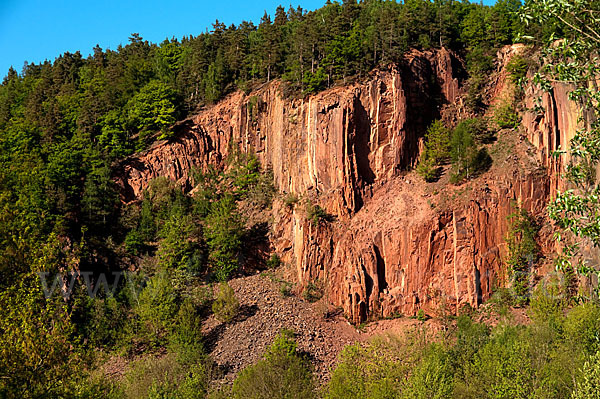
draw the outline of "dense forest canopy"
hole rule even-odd
[[[236,207],[244,201],[260,209],[268,207],[275,190],[269,171],[262,170],[255,156],[234,152],[226,171],[211,170],[195,175],[196,194],[191,198],[164,178],[153,182],[137,206],[122,205],[111,178],[115,162],[148,147],[154,140],[173,138],[173,124],[239,89],[246,92],[276,78],[284,82],[282,95],[303,97],[366,76],[370,70],[399,62],[410,49],[448,48],[465,60],[475,104],[499,48],[525,38],[538,46],[565,37],[576,42],[583,32],[573,29],[569,2],[502,0],[491,6],[451,0],[376,0],[328,2],[316,11],[279,7],[258,22],[227,26],[216,20],[210,32],[154,44],[133,33],[126,45],[105,51],[97,46],[87,59],[78,52],[61,54],[55,61],[24,65],[20,73],[11,68],[0,85],[0,309],[0,397],[105,397],[112,388],[90,377],[95,351],[119,350],[131,354],[163,348],[171,356],[162,358],[180,380],[168,382],[180,387],[179,397],[203,397],[208,389],[208,359],[203,353],[198,309],[206,304],[190,291],[199,287],[189,282],[199,275],[223,282],[239,268],[239,253],[262,232],[246,228]],[[518,370],[521,360],[539,352],[534,344],[538,338],[548,345],[547,357],[561,358],[560,350],[573,355],[579,368],[597,349],[598,308],[588,306],[564,321],[559,305],[539,299],[539,310],[552,314],[551,327],[540,316],[532,329],[507,329],[493,335],[487,327],[463,319],[457,336],[459,347],[428,347],[410,360],[421,367],[410,378],[422,378],[426,387],[431,367],[475,397],[493,376],[492,361],[501,358],[522,381],[503,374],[498,396],[532,385],[542,394],[548,386],[538,382],[577,370],[564,362],[552,369],[541,360],[535,364],[535,382]],[[153,255],[143,269],[148,275],[143,291],[135,298],[122,289],[115,297],[93,298],[77,292],[68,301],[59,296],[45,297],[37,272],[55,273],[71,270],[117,271],[131,266],[122,260]],[[303,382],[297,391],[312,398],[312,379],[289,334],[281,334],[258,365],[242,374],[232,393],[243,398],[263,371],[278,367],[290,372],[285,378]],[[429,129],[425,160],[431,162],[426,173],[435,179],[440,158],[467,158],[448,149],[463,146],[477,126],[461,124],[450,140],[446,127],[434,125]],[[346,350],[346,359],[324,396],[343,397],[381,385],[376,374],[373,386],[346,386],[346,374],[357,373],[352,358],[369,359],[370,353],[359,347]],[[236,307],[229,287],[221,285],[216,310],[225,320]],[[400,358],[381,365],[387,370],[404,370],[386,382],[408,378]],[[317,222],[329,216],[317,205],[309,204],[309,217]],[[583,67],[595,52],[597,41],[577,54]],[[562,395],[574,387],[571,380],[550,388]],[[168,385],[151,387],[154,397],[167,397]],[[457,180],[470,175],[470,163],[456,170]],[[413,397],[433,397],[431,391],[415,392]],[[585,6],[578,17],[590,22]],[[518,14],[530,10],[526,25]],[[463,352],[473,354],[478,364],[472,363]],[[598,203],[590,203],[590,214],[594,214]],[[480,365],[489,375],[476,374]],[[286,198],[292,207],[299,198]],[[555,214],[564,216],[565,209],[559,208]],[[279,265],[276,255],[268,261]],[[144,364],[136,371],[144,375]],[[449,397],[449,391],[435,397]],[[584,34],[595,35],[593,28]]]

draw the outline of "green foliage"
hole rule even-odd
[[[436,120],[428,129],[425,138],[425,147],[421,156],[421,160],[417,168],[417,172],[428,182],[433,182],[439,177],[440,171],[440,166],[447,162],[450,154],[450,132],[443,124],[441,120]]]
[[[166,337],[172,325],[172,320],[177,312],[177,299],[176,294],[167,273],[161,273],[154,276],[149,279],[146,286],[139,295],[138,301],[134,309],[135,313],[139,319],[140,327],[142,335],[152,343],[158,344],[162,342]]]
[[[518,304],[523,304],[528,301],[529,293],[529,282],[530,272],[533,266],[539,259],[541,255],[536,239],[539,227],[535,221],[525,209],[517,208],[515,212],[509,215],[510,222],[506,240],[508,247],[508,253],[505,262],[509,270],[512,288]]]
[[[122,346],[126,346],[129,342],[125,342],[129,338],[127,329],[128,315],[128,310],[127,303],[112,296],[108,296],[105,298],[98,298],[90,299],[91,303],[89,314],[90,318],[88,322],[87,334],[95,347],[112,348]]]
[[[600,190],[596,177],[596,171],[600,156],[598,141],[600,137],[600,125],[597,121],[600,110],[598,103],[600,92],[595,85],[586,84],[598,78],[598,64],[596,60],[596,50],[600,41],[595,27],[599,21],[598,14],[599,8],[597,2],[586,0],[572,2],[561,0],[550,2],[531,0],[525,4],[520,16],[524,21],[542,24],[546,29],[533,32],[545,40],[540,64],[545,66],[534,78],[534,82],[544,89],[549,90],[554,82],[566,82],[574,88],[569,94],[570,99],[575,102],[585,127],[577,131],[566,149],[557,151],[554,155],[559,158],[568,156],[567,160],[561,160],[566,166],[565,178],[569,181],[570,189],[558,193],[548,208],[550,217],[562,230],[570,233],[571,237],[563,243],[562,256],[558,257],[557,267],[566,274],[575,272],[583,278],[591,278],[592,297],[598,297],[598,283],[592,280],[599,274],[597,270],[581,259],[573,264],[572,260],[577,257],[579,248],[582,243],[596,247],[600,246],[599,194]],[[560,230],[556,235],[557,239],[563,238]]]
[[[395,398],[400,397],[404,383],[410,371],[411,362],[408,361],[410,355],[409,346],[390,337],[390,342],[379,340],[374,340],[365,346],[355,344],[345,347],[340,356],[340,361],[337,367],[333,370],[330,381],[323,395],[326,399],[362,398],[369,399]],[[402,359],[408,360],[404,363]]]
[[[436,120],[428,129],[425,137],[426,141],[425,150],[425,158],[430,158],[438,165],[448,160],[450,153],[450,132],[443,124],[441,120]]]
[[[312,303],[316,302],[322,298],[323,294],[323,289],[314,282],[310,281],[307,285],[303,292],[303,298],[307,301]]]
[[[432,158],[425,158],[418,163],[417,169],[417,173],[427,182],[434,182],[440,177],[441,169],[435,162]]]
[[[474,139],[477,143],[489,143],[493,141],[495,137],[493,132],[488,128],[488,121],[484,118],[472,118],[461,121],[456,127],[455,130],[463,130]]]
[[[181,216],[173,213],[170,218],[166,220],[160,231],[161,240],[159,244],[157,254],[160,264],[167,269],[177,269],[186,270],[192,274],[196,274],[202,271],[205,264],[204,255],[198,243],[200,239],[199,235],[190,216]]]
[[[39,279],[34,273],[26,275],[20,287],[12,287],[0,293],[0,303],[4,310],[0,318],[0,396],[31,398],[46,395],[60,396],[69,395],[71,381],[79,375],[82,362],[79,343],[72,340],[75,328],[70,318],[69,311],[61,296],[45,299]]]
[[[205,234],[210,253],[209,258],[215,273],[216,278],[220,281],[224,281],[239,268],[238,255],[241,245],[241,240],[243,232],[243,226],[237,211],[235,202],[232,196],[226,195],[221,199],[213,203],[209,214],[207,218],[207,224]]]
[[[510,77],[511,81],[515,84],[520,84],[525,78],[530,67],[530,61],[525,57],[521,55],[514,55],[506,66],[506,70]]]
[[[188,362],[178,359],[176,355],[172,353],[160,356],[149,356],[136,361],[126,375],[122,383],[122,397],[134,399],[151,398],[174,398],[178,399],[191,398],[205,398],[210,380],[210,364],[203,358],[201,352],[194,362]]]
[[[453,385],[454,373],[454,363],[452,355],[443,345],[433,344],[424,351],[423,358],[412,371],[402,396],[403,398],[412,399],[439,399],[452,397],[454,384]]]
[[[316,398],[313,379],[308,361],[299,354],[292,333],[284,330],[274,341],[265,354],[263,359],[241,371],[234,382],[231,397],[242,399],[291,399]]]
[[[136,230],[132,230],[127,233],[124,243],[127,253],[135,256],[140,255],[145,246],[145,242],[140,232]]]
[[[228,323],[234,319],[239,310],[239,302],[235,296],[234,290],[225,282],[219,283],[218,292],[212,305],[212,310],[218,320]]]
[[[512,129],[517,128],[520,122],[520,118],[518,114],[515,109],[514,104],[510,101],[505,101],[495,107],[494,112],[494,121],[499,128],[504,129]]]
[[[300,199],[299,198],[295,193],[287,193],[283,199],[283,202],[285,206],[291,209],[293,209]]]
[[[494,67],[494,51],[487,46],[483,45],[474,47],[468,52],[466,57],[467,69],[469,73],[469,78],[467,84],[468,91],[465,101],[466,105],[472,110],[477,111],[484,107],[484,100],[483,96],[485,92],[484,88]]]
[[[576,386],[571,397],[573,399],[600,399],[600,391],[598,388],[600,385],[600,351],[593,355],[584,365],[582,371],[582,379]]]
[[[492,160],[484,146],[478,149],[473,136],[475,130],[473,124],[469,123],[461,123],[454,129],[450,143],[453,172],[450,180],[454,183],[458,183],[465,179],[471,178],[488,169],[491,165]]]
[[[177,95],[175,91],[167,85],[158,81],[151,81],[135,96],[127,103],[128,115],[128,124],[138,131],[142,132],[158,130],[163,131],[163,138],[168,137],[167,129],[176,122],[179,115]]]
[[[313,204],[311,200],[307,200],[305,207],[306,216],[307,218],[313,226],[317,227],[321,221],[329,222],[333,220],[333,217],[317,204]]]
[[[534,318],[529,325],[515,326],[502,322],[494,327],[474,322],[469,316],[458,316],[456,327],[449,331],[448,339],[426,343],[424,336],[428,333],[421,330],[412,331],[403,338],[387,336],[364,343],[351,345],[345,348],[324,392],[325,398],[522,398],[563,398],[592,389],[596,383],[593,368],[596,361],[598,344],[594,342],[600,331],[597,318],[598,306],[590,304],[576,306],[566,316],[563,308],[555,312],[547,305],[558,300],[550,293],[546,294],[539,292],[540,296],[546,295],[545,304],[536,310],[541,316],[544,309],[554,312],[555,316]],[[541,306],[541,297],[535,305]]]
[[[423,322],[427,320],[427,317],[423,309],[419,309],[416,316],[417,320]]]
[[[270,269],[274,269],[278,268],[281,264],[282,263],[281,259],[277,253],[273,253],[269,259],[267,261],[267,267]]]

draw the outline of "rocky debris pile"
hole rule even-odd
[[[203,329],[207,350],[215,362],[224,372],[223,382],[231,382],[239,371],[259,360],[267,348],[282,329],[288,329],[295,332],[299,350],[305,352],[312,362],[316,377],[322,381],[328,380],[331,369],[335,366],[337,356],[346,345],[362,340],[364,336],[346,321],[341,314],[326,318],[321,308],[326,309],[319,303],[309,303],[296,296],[285,296],[280,289],[281,283],[271,278],[268,273],[263,273],[231,280],[230,283],[240,303],[240,312],[230,324],[221,323],[212,315],[204,322]]]

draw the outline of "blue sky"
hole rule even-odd
[[[200,0],[161,1],[157,0],[78,0],[0,0],[0,76],[5,76],[11,64],[19,73],[25,61],[38,63],[46,59],[51,60],[62,53],[81,51],[86,57],[97,43],[104,49],[116,49],[119,44],[125,44],[130,34],[137,31],[144,39],[159,43],[167,37],[181,37],[188,34],[196,35],[211,27],[216,18],[228,25],[246,20],[258,23],[265,10],[272,15],[281,2],[287,10],[289,4],[279,0],[216,0],[212,1]],[[324,4],[326,0],[294,0],[293,6],[301,5],[305,10],[313,10]],[[487,5],[493,0],[486,0]]]

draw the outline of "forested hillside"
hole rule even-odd
[[[599,92],[583,83],[597,78],[598,5],[594,2],[500,0],[493,6],[451,0],[359,1],[328,2],[316,11],[278,7],[272,15],[266,13],[259,23],[245,22],[228,27],[216,20],[209,32],[152,44],[133,32],[127,44],[110,51],[95,47],[90,57],[68,53],[40,64],[25,64],[21,72],[9,69],[0,89],[0,398],[91,397],[384,398],[476,397],[507,398],[594,397],[600,388],[599,363],[600,309],[595,301],[574,295],[573,275],[595,276],[595,268],[576,263],[579,246],[598,246],[598,189],[593,168],[599,160],[596,122],[575,139],[566,178],[579,190],[565,192],[549,207],[551,218],[568,233],[566,250],[558,258],[559,271],[570,278],[569,296],[544,296],[519,286],[520,279],[509,289],[499,289],[492,310],[497,315],[488,326],[475,310],[438,317],[445,323],[442,335],[429,344],[425,313],[419,314],[420,329],[410,337],[347,347],[329,383],[319,387],[311,373],[310,359],[298,350],[293,332],[282,330],[261,361],[241,372],[233,385],[215,383],[223,373],[208,356],[201,326],[209,313],[225,324],[232,322],[241,309],[227,280],[257,269],[276,269],[283,263],[267,244],[273,199],[279,195],[270,170],[261,166],[256,156],[233,148],[224,169],[195,170],[190,194],[166,178],[154,179],[137,203],[124,204],[114,180],[115,166],[127,157],[146,150],[156,141],[176,139],[178,123],[237,91],[248,93],[275,79],[281,82],[282,97],[302,99],[328,89],[361,81],[375,68],[385,69],[402,61],[409,51],[445,48],[461,60],[460,73],[464,75],[463,101],[472,118],[450,127],[437,120],[423,135],[425,142],[418,171],[426,183],[438,180],[443,166],[453,161],[453,185],[475,177],[492,162],[484,146],[496,142],[482,122],[487,111],[484,92],[497,65],[496,54],[503,46],[525,41],[529,56],[509,65],[515,88],[532,82],[549,90],[555,81],[574,85],[574,98],[594,114]],[[511,215],[516,220],[507,241],[513,252],[507,267],[517,270],[538,253],[533,222],[526,213]],[[313,228],[336,219],[315,203],[290,193],[277,199],[290,211],[301,204]],[[509,319],[510,307],[526,308],[531,302],[529,326],[518,326]],[[117,379],[102,366],[118,356],[129,364]],[[505,125],[497,121],[498,129],[519,130],[519,117],[511,107]],[[102,275],[115,290],[88,295],[85,282],[98,287]],[[323,297],[322,287],[314,285],[303,292],[308,303]],[[280,281],[283,297],[293,295],[287,282]]]

